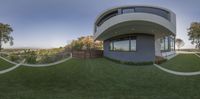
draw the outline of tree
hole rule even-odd
[[[103,47],[103,42],[101,41],[94,41],[93,36],[84,36],[86,37],[81,37],[76,40],[74,40],[70,43],[72,44],[67,45],[65,48],[69,49],[70,48],[77,50],[82,50],[97,49],[102,49]]]
[[[177,38],[175,42],[178,48],[178,50],[182,47],[183,47],[185,43],[184,42],[182,39]]]
[[[0,52],[2,48],[2,43],[8,43],[9,42],[12,47],[13,43],[13,37],[11,36],[10,35],[12,31],[13,33],[13,29],[9,26],[11,25],[7,24],[0,23]]]
[[[188,28],[188,32],[189,40],[191,40],[191,43],[196,45],[194,46],[199,49],[200,49],[200,22],[192,22],[189,29]]]

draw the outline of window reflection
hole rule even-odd
[[[135,37],[125,37],[127,38],[114,39],[110,41],[110,50],[115,51],[136,51],[136,41]]]
[[[132,38],[131,43],[131,51],[136,51],[136,40],[133,40]]]
[[[161,47],[161,51],[174,51],[175,49],[175,37],[173,36],[167,36],[161,39],[160,40]]]
[[[114,41],[114,51],[129,51],[129,40],[123,40],[121,41]]]

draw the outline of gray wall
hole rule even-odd
[[[134,52],[126,52],[114,51],[110,51],[109,49],[109,45],[110,41],[109,40],[105,40],[104,43],[104,56],[114,59],[125,61],[140,62],[154,61],[155,57],[155,44],[154,37],[153,35],[149,35],[139,34],[140,35],[136,35],[136,51]]]

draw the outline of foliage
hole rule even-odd
[[[178,38],[177,38],[175,42],[178,48],[178,50],[185,45],[184,41],[182,39]]]
[[[67,52],[65,52],[64,48],[55,48],[51,49],[10,49],[6,51],[6,50],[4,51],[10,53],[10,55],[6,56],[4,54],[4,57],[12,61],[20,63],[18,62],[20,62],[24,59],[26,59],[26,63],[31,64],[42,64],[55,62],[61,60],[70,56],[71,55]]]
[[[2,43],[8,43],[9,41],[10,45],[13,45],[13,38],[14,37],[10,36],[11,32],[13,32],[13,29],[9,26],[11,25],[7,24],[0,23],[0,51],[2,48]]]
[[[189,40],[191,40],[191,43],[194,44],[195,44],[196,48],[200,49],[200,22],[192,22],[189,29],[188,28],[188,32]]]
[[[107,57],[104,57],[107,59],[117,63],[129,65],[135,65],[139,66],[144,65],[152,65],[154,63],[152,61],[144,62],[137,62],[127,61],[123,61],[111,58]]]
[[[37,56],[35,52],[35,51],[26,50],[24,54],[25,57],[24,58],[26,59],[27,63],[34,64],[36,63]]]
[[[81,37],[76,40],[74,40],[70,43],[72,44],[67,45],[66,48],[66,49],[70,49],[71,47],[71,49],[80,50],[86,50],[93,49],[102,50],[103,48],[103,42],[101,41],[94,41],[93,36],[84,36],[86,37]]]

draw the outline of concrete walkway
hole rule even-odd
[[[163,67],[157,64],[154,64],[154,66],[161,70],[168,73],[173,74],[173,75],[178,75],[178,76],[195,76],[195,75],[200,75],[200,71],[197,71],[197,72],[179,72],[179,71],[173,71],[173,70],[170,70],[162,67]],[[196,54],[196,52],[181,52],[176,54],[193,54],[200,58],[200,56],[198,54]],[[173,57],[169,59],[172,59]],[[174,57],[176,57],[174,56]]]
[[[71,56],[67,58],[60,61],[54,62],[55,63],[43,64],[24,64],[25,60],[25,59],[21,62],[19,63],[13,62],[5,58],[0,56],[0,60],[1,59],[7,62],[16,65],[12,67],[4,70],[0,71],[0,74],[3,74],[11,71],[19,67],[20,66],[36,67],[46,67],[55,65],[60,64],[67,61],[68,60],[72,58],[72,54],[69,55]],[[1,52],[0,53],[6,54],[8,53]]]
[[[10,68],[0,71],[0,74],[3,74],[11,71],[17,68],[22,65],[25,61],[25,58],[22,62]]]
[[[183,76],[191,76],[200,75],[200,71],[194,72],[180,72],[167,69],[162,67],[162,66],[155,64],[154,65],[154,66],[163,71],[174,75]]]
[[[60,64],[69,60],[72,58],[72,54],[69,54],[71,55],[67,58],[53,63],[45,64],[23,64],[25,63],[21,64],[21,65],[29,67],[46,67],[55,65]],[[0,56],[0,59],[4,59],[3,60],[15,65],[19,64],[14,62],[13,62],[5,58]],[[1,52],[2,53],[6,54],[7,53]]]

